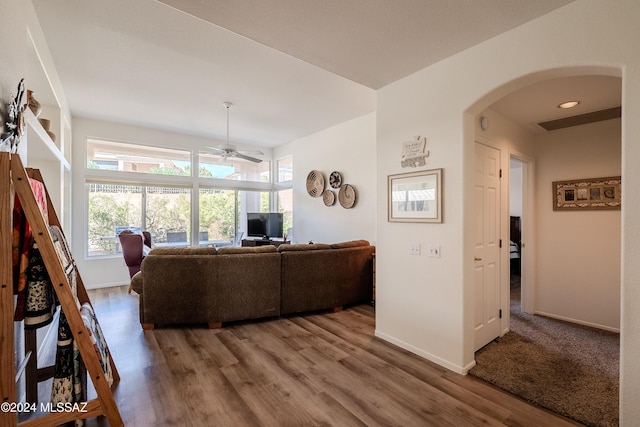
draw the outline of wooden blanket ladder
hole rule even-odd
[[[43,216],[29,182],[29,177],[44,183],[38,169],[25,169],[18,155],[2,152],[0,156],[0,387],[3,409],[0,413],[0,425],[28,427],[59,425],[73,420],[90,418],[105,415],[111,427],[124,426],[110,387],[91,339],[89,331],[83,321],[70,284],[54,245],[47,223],[61,227],[58,217],[44,185],[48,208],[48,222]],[[52,367],[20,371],[27,363],[35,367],[36,360],[27,360],[17,368],[15,357],[14,330],[15,326],[13,316],[14,310],[12,254],[12,225],[11,184],[20,200],[27,220],[31,228],[62,310],[65,314],[88,374],[98,396],[82,405],[84,411],[52,411],[20,421],[17,412],[4,411],[17,401],[16,380],[22,374],[26,375],[27,391],[27,400],[32,400],[33,385],[52,376]],[[77,298],[80,304],[91,304],[85,287],[78,272],[77,277]],[[119,374],[107,347],[114,383],[119,380]]]

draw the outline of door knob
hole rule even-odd
[[[478,257],[474,257],[474,261],[482,261],[482,258]]]

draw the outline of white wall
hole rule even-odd
[[[510,216],[522,217],[522,205],[523,201],[522,197],[523,173],[521,161],[512,159],[510,161],[509,186],[509,210]]]
[[[377,285],[376,334],[452,369],[463,372],[473,365],[473,239],[474,226],[472,166],[476,116],[496,100],[515,89],[546,79],[575,74],[592,74],[623,75],[622,166],[624,204],[622,212],[622,354],[621,419],[624,425],[640,418],[640,363],[635,355],[640,354],[640,310],[636,307],[640,297],[640,217],[634,213],[640,209],[640,192],[627,191],[640,183],[640,172],[632,159],[640,158],[640,122],[634,119],[640,112],[640,55],[635,46],[640,38],[640,3],[634,0],[605,1],[577,0],[571,4],[387,86],[379,90],[377,120],[378,202],[377,241]],[[444,224],[398,224],[386,222],[386,175],[402,172],[398,160],[400,142],[415,134],[426,134],[431,152],[428,168],[444,167]],[[407,243],[418,238],[425,243],[436,243],[442,245],[442,258],[412,257],[407,254]]]
[[[607,329],[618,330],[620,323],[620,272],[621,216],[619,210],[569,212],[552,210],[552,181],[617,176],[621,174],[621,121],[617,119],[545,133],[535,141],[537,170],[536,225],[537,244],[536,261],[536,312]]]
[[[18,85],[21,79],[25,79],[25,91],[22,99],[23,103],[27,102],[27,95],[26,90],[29,86],[29,66],[27,37],[28,13],[31,4],[20,0],[10,0],[0,2],[0,58],[1,62],[0,71],[0,134],[8,131],[5,125],[5,120],[8,116],[7,106],[17,95]],[[21,144],[18,148],[18,153],[26,167],[27,162],[26,135],[24,135]],[[11,148],[7,145],[1,145],[0,150],[7,151]]]
[[[6,105],[16,94],[17,85],[21,78],[26,77],[27,69],[27,44],[26,33],[27,21],[26,8],[27,4],[22,0],[3,0],[0,4],[0,57],[2,60],[2,67],[0,70],[0,93],[2,117],[5,117]],[[26,92],[23,99],[26,103]],[[0,124],[4,124],[0,119]]]
[[[375,244],[376,192],[376,159],[375,144],[376,136],[375,113],[371,113],[300,139],[274,150],[275,159],[292,153],[294,166],[293,202],[294,220],[294,242],[299,243],[331,243],[356,239],[365,239]],[[337,200],[338,191],[334,190],[336,197],[336,204],[330,207],[325,206],[321,197],[311,197],[306,191],[306,177],[311,170],[320,170],[325,177],[325,188],[331,189],[328,180],[329,174],[334,170],[342,173],[344,183],[353,185],[357,192],[357,201],[355,207],[348,209],[343,208]]]

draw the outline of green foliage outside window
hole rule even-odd
[[[235,210],[236,198],[235,191],[229,190],[213,190],[203,189],[200,193],[200,231],[207,231],[210,240],[233,240],[236,232],[235,227]]]
[[[167,231],[185,231],[189,237],[191,210],[190,189],[155,187],[130,186],[111,184],[90,184],[88,202],[88,243],[90,255],[111,254],[116,252],[117,244],[116,228],[121,227],[137,227],[151,232],[154,242],[161,242],[166,241]],[[146,216],[143,223],[142,217],[143,200],[146,200]]]
[[[186,189],[171,189],[150,187],[147,189],[146,218],[144,226],[146,230],[150,232],[155,242],[162,242],[167,240],[167,232],[172,231],[185,231],[189,241],[190,231],[190,211],[191,207],[190,194],[190,190]],[[177,194],[167,194],[168,191],[179,193]]]
[[[127,187],[127,193],[113,191],[114,186],[106,186],[102,185],[98,187],[110,189],[112,191],[106,192],[89,191],[88,226],[88,240],[90,252],[101,253],[112,253],[115,249],[115,229],[119,226],[126,226],[141,227],[141,187]]]

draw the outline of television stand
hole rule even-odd
[[[242,247],[253,247],[269,245],[273,245],[277,247],[282,244],[288,244],[291,242],[280,239],[274,240],[268,239],[244,239],[240,242]]]

